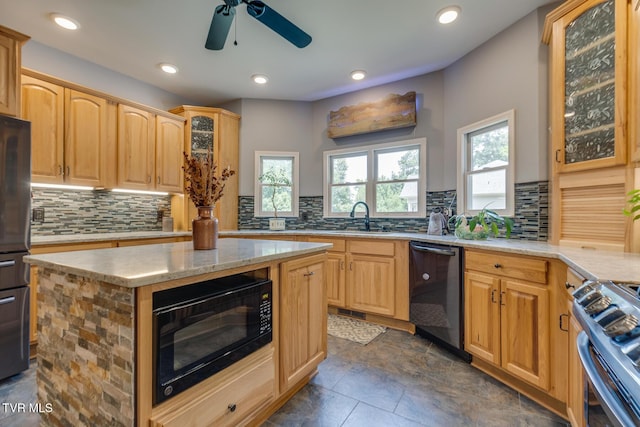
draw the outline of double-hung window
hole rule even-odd
[[[490,209],[503,216],[514,216],[514,109],[473,124],[458,129],[458,181],[457,185],[458,207],[458,213],[473,215],[484,208]]]
[[[255,217],[275,216],[288,217],[297,217],[299,209],[298,197],[299,193],[298,152],[267,152],[255,151],[255,162],[254,213]]]
[[[354,148],[328,151],[324,153],[324,168],[325,172],[324,189],[324,216],[329,217],[341,217],[348,216],[356,202],[365,202],[369,207],[371,217],[426,217],[426,138],[419,138],[412,140]]]

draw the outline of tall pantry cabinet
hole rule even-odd
[[[632,221],[620,213],[625,206],[626,195],[634,186],[634,162],[638,161],[637,123],[638,107],[638,57],[637,14],[638,0],[568,0],[547,15],[542,40],[550,45],[550,124],[551,152],[550,241],[555,244],[620,251],[640,251],[638,233],[634,234]]]
[[[228,166],[237,173],[239,160],[239,126],[240,116],[227,110],[217,108],[190,106],[180,106],[169,111],[186,118],[185,133],[185,152],[190,155],[206,155],[207,151],[212,151],[214,162],[218,166],[217,173]],[[238,214],[238,174],[227,180],[223,196],[215,205],[215,215],[219,221],[219,230],[237,230]],[[197,211],[187,194],[172,197],[172,213],[176,230],[191,230],[191,221],[197,217]]]

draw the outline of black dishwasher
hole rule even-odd
[[[459,247],[415,241],[410,241],[410,272],[409,276],[410,302],[410,320],[416,327],[416,333],[432,341],[467,361],[471,361],[471,355],[463,350],[464,311],[463,306],[462,266],[463,249]]]

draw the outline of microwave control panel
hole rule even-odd
[[[260,335],[266,333],[271,332],[272,328],[272,311],[271,294],[268,292],[264,292],[261,296],[261,300],[259,309],[260,317]]]

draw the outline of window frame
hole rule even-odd
[[[273,209],[265,211],[261,205],[262,201],[262,193],[263,185],[258,178],[262,173],[262,160],[266,158],[275,160],[291,159],[293,163],[292,167],[291,188],[292,211],[282,211],[278,210],[278,217],[288,218],[299,216],[299,152],[255,151],[254,158],[254,217],[274,217],[274,213]]]
[[[487,172],[505,170],[505,209],[497,209],[487,206],[491,210],[502,216],[513,217],[515,212],[515,110],[512,109],[457,129],[457,137],[457,213],[472,216],[478,213],[482,209],[467,209],[471,195],[467,194],[469,178],[474,174],[469,172],[470,154],[470,145],[468,136],[506,121],[508,128],[508,165],[492,168],[486,168],[476,172]]]
[[[426,137],[405,140],[387,143],[324,151],[323,156],[323,218],[349,218],[349,212],[331,212],[331,189],[333,185],[331,181],[331,158],[336,157],[344,157],[365,154],[367,159],[367,172],[366,181],[357,184],[365,184],[365,201],[369,207],[370,218],[426,218],[427,165],[427,143]],[[376,195],[375,188],[378,183],[385,183],[391,181],[377,181],[377,158],[375,154],[419,147],[419,170],[417,182],[418,188],[418,210],[414,212],[377,212],[376,207]]]

